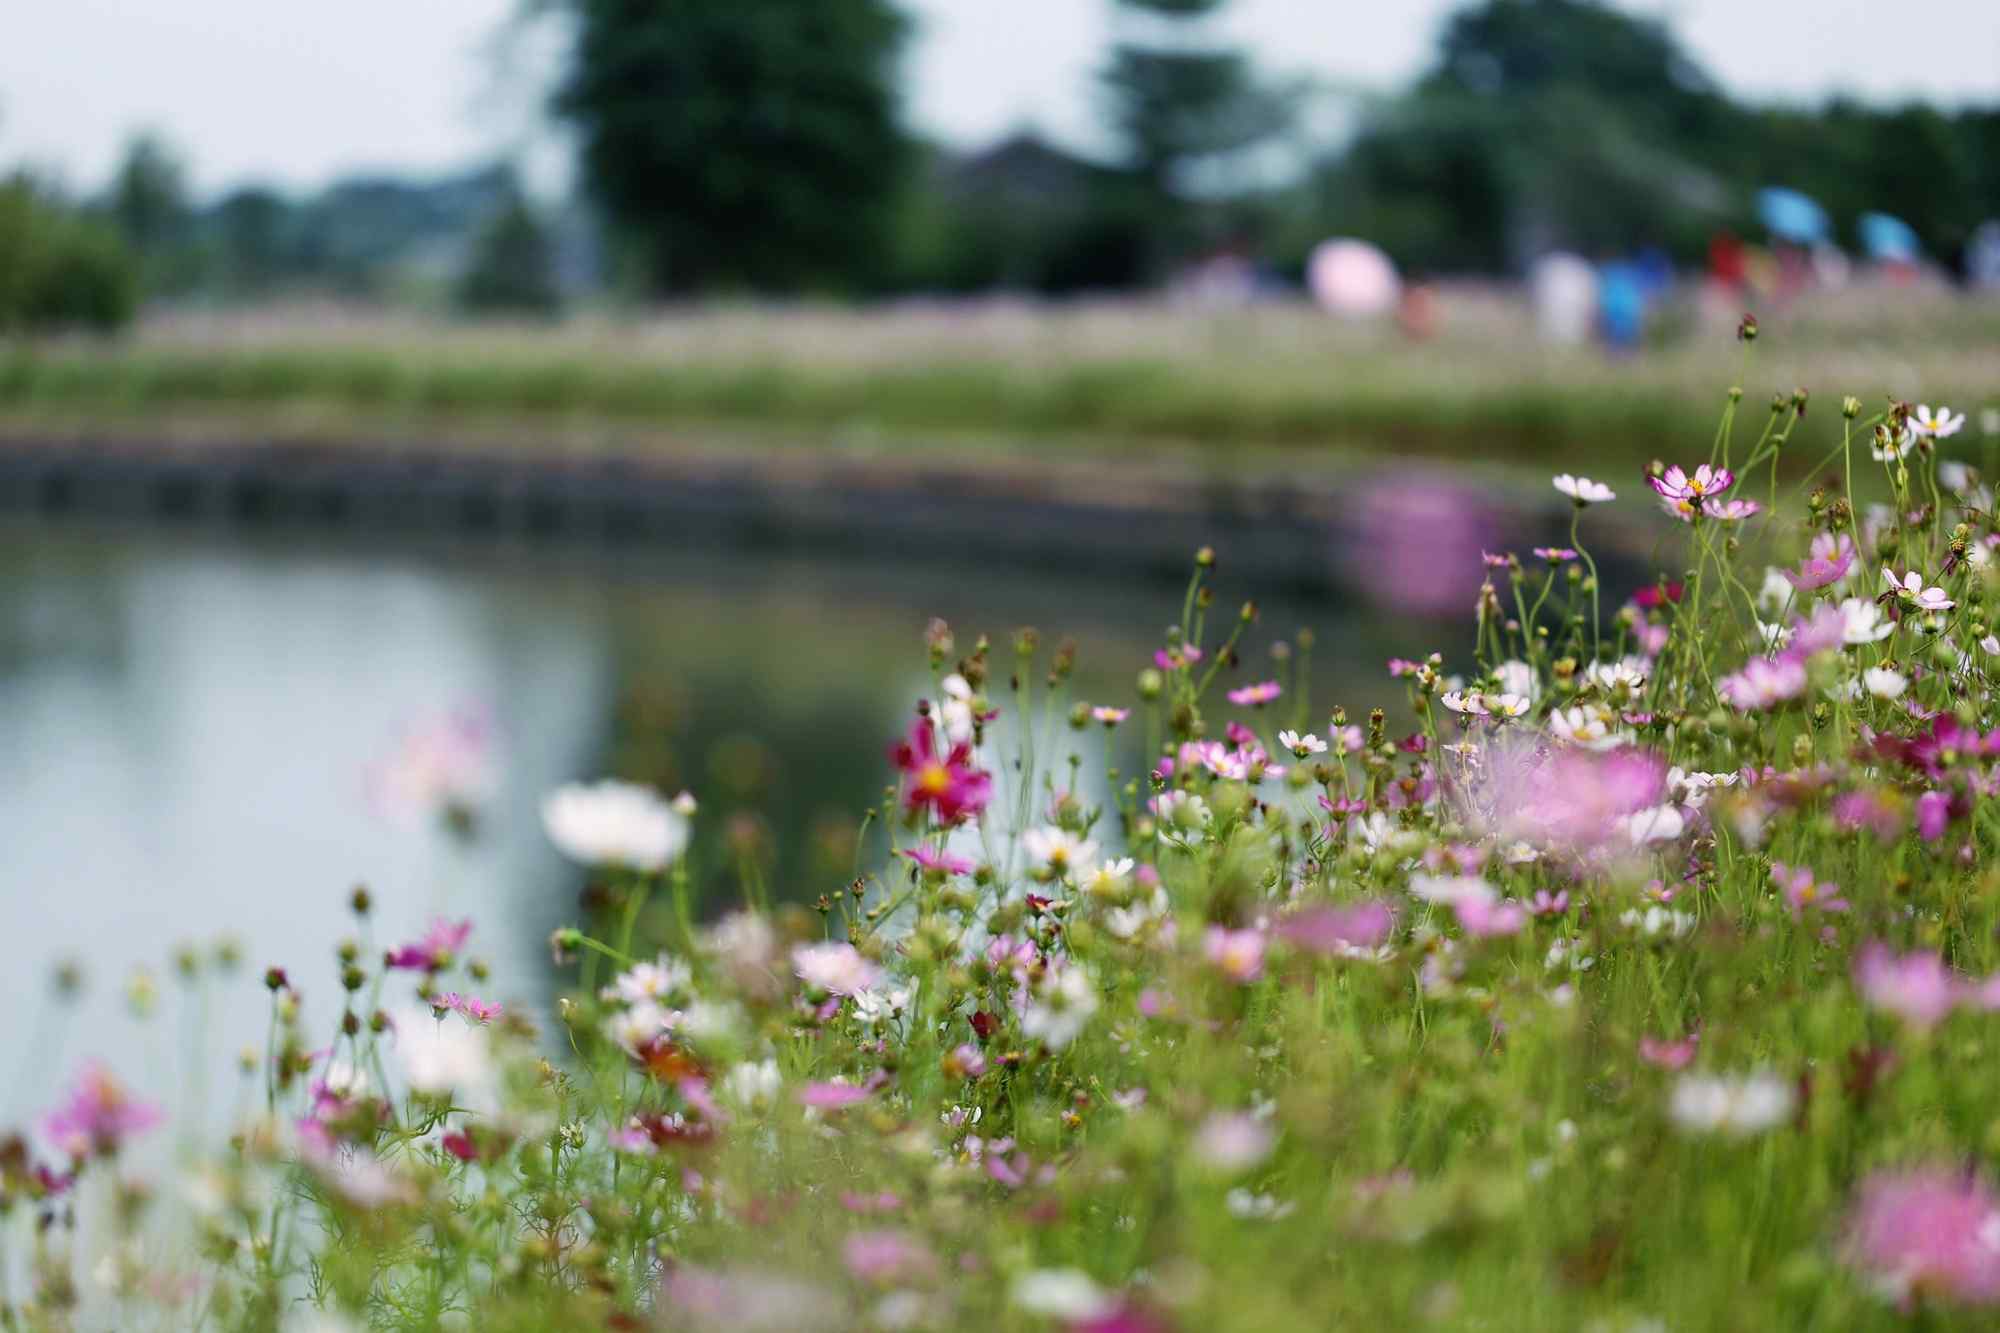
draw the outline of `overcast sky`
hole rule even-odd
[[[126,135],[140,126],[160,128],[189,155],[197,187],[207,192],[255,178],[303,188],[357,168],[432,170],[523,145],[533,135],[537,94],[552,62],[548,41],[514,43],[510,64],[496,42],[517,0],[345,0],[337,7],[282,0],[0,0],[0,165],[28,161],[59,168],[72,186],[92,188],[106,176]],[[1925,94],[1952,101],[2000,101],[2000,0],[1622,0],[1633,11],[1668,15],[1697,58],[1738,94],[1761,98],[1815,98],[1841,88],[1873,99]],[[1094,133],[1090,84],[1108,29],[1109,0],[907,0],[921,24],[909,57],[909,107],[918,126],[959,143],[975,143],[1028,123],[1085,148]],[[1420,68],[1452,0],[1235,0],[1230,21],[1270,69],[1313,74],[1342,85],[1388,90]],[[543,179],[555,154],[543,144]]]

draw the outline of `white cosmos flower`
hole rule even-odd
[[[1766,614],[1776,614],[1781,612],[1793,601],[1795,590],[1783,571],[1775,567],[1767,567],[1760,587],[1755,599],[1758,609]]]
[[[1135,902],[1128,906],[1111,908],[1104,914],[1103,923],[1105,930],[1120,939],[1132,939],[1152,924],[1165,918],[1170,906],[1168,896],[1163,888],[1156,887],[1149,898]]]
[[[1630,737],[1615,727],[1616,717],[1605,709],[1579,705],[1554,711],[1548,719],[1549,729],[1558,739],[1594,751],[1610,749],[1625,743]]]
[[[654,963],[641,962],[619,975],[604,997],[635,1005],[646,1002],[662,1002],[691,987],[694,978],[688,964],[662,953]]]
[[[1090,873],[1081,886],[1086,893],[1098,898],[1118,898],[1123,896],[1129,879],[1136,867],[1133,858],[1126,857],[1100,863]]]
[[[1283,730],[1278,733],[1278,743],[1301,759],[1324,753],[1328,750],[1327,743],[1316,734],[1310,732],[1302,734],[1292,730]]]
[[[1666,785],[1669,795],[1688,808],[1698,810],[1704,805],[1712,789],[1718,786],[1732,786],[1740,780],[1740,774],[1735,772],[1707,772],[1686,770],[1675,765],[1667,772]]]
[[[1908,686],[1907,678],[1892,668],[1874,667],[1863,671],[1862,681],[1869,694],[1878,698],[1890,700],[1900,697]]]
[[[1606,502],[1615,498],[1615,494],[1609,486],[1585,477],[1573,476],[1569,474],[1558,474],[1553,479],[1553,486],[1560,492],[1569,496],[1580,505]]]
[[[1681,938],[1690,933],[1696,925],[1696,919],[1691,915],[1657,905],[1650,905],[1643,912],[1637,909],[1629,909],[1619,916],[1620,924],[1651,937]]]
[[[721,1089],[726,1099],[741,1105],[774,1104],[781,1090],[783,1081],[775,1059],[768,1058],[758,1062],[745,1062],[734,1067],[722,1078]]]
[[[645,1000],[613,1015],[606,1023],[606,1032],[613,1042],[629,1053],[636,1054],[675,1025],[679,1015],[654,1002]]]
[[[1440,700],[1444,707],[1456,713],[1474,715],[1484,715],[1486,711],[1482,697],[1478,692],[1469,692],[1458,690],[1451,690],[1444,693]]]
[[[1154,802],[1154,809],[1159,822],[1184,841],[1199,839],[1213,820],[1213,813],[1201,795],[1176,788],[1161,794]]]
[[[1875,602],[1851,597],[1842,600],[1838,605],[1844,620],[1843,641],[1849,645],[1859,645],[1879,641],[1894,632],[1895,624],[1883,617]]]
[[[1087,875],[1095,863],[1098,851],[1096,842],[1054,825],[1027,830],[1022,836],[1022,843],[1036,869],[1054,878],[1066,878],[1072,875]]]
[[[945,677],[942,683],[943,698],[939,702],[937,712],[947,739],[954,745],[970,741],[974,734],[976,719],[973,703],[975,694],[968,681],[960,674],[954,673]]]
[[[1081,966],[1073,963],[1049,971],[1021,1015],[1021,1027],[1024,1035],[1042,1042],[1052,1050],[1060,1050],[1073,1042],[1100,1003],[1092,976]]]
[[[495,1074],[487,1028],[449,1018],[439,1019],[428,1009],[411,1008],[392,1015],[395,1056],[411,1089],[433,1095],[457,1094],[462,1101],[490,1089]]]
[[[1911,603],[1924,610],[1935,611],[1949,609],[1956,604],[1938,586],[1925,587],[1923,576],[1916,570],[1906,571],[1900,578],[1892,571],[1885,567],[1882,572],[1889,590],[1902,600]]]
[[[1077,1268],[1031,1270],[1015,1280],[1011,1292],[1012,1301],[1019,1308],[1030,1313],[1075,1322],[1102,1317],[1114,1308],[1114,1302],[1090,1276]]]
[[[542,806],[543,825],[552,842],[571,859],[590,866],[620,865],[655,873],[678,859],[686,846],[690,830],[687,820],[652,788],[608,779],[593,784],[568,784],[547,795]]]
[[[1637,695],[1645,686],[1649,677],[1648,665],[1643,659],[1628,657],[1612,663],[1593,662],[1585,672],[1586,679],[1605,693],[1615,695],[1622,691]]]
[[[900,987],[873,987],[855,993],[852,998],[856,1020],[866,1026],[872,1027],[879,1023],[899,1017],[909,1008],[917,986],[913,983]]]
[[[794,946],[792,957],[795,973],[811,987],[835,995],[854,995],[874,987],[881,979],[881,970],[849,943],[828,941]]]
[[[1527,663],[1516,659],[1500,663],[1493,671],[1503,693],[1525,697],[1531,701],[1539,697],[1539,681],[1533,668]]]
[[[1454,906],[1464,903],[1482,903],[1494,901],[1498,896],[1495,888],[1482,877],[1474,875],[1444,876],[1418,873],[1411,876],[1409,890],[1412,896],[1430,903]]]
[[[1618,817],[1613,823],[1635,847],[1651,843],[1671,841],[1680,837],[1685,828],[1685,820],[1679,808],[1672,804],[1663,804]]]
[[[1915,443],[1915,436],[1910,430],[1905,430],[1891,443],[1885,445],[1880,435],[1876,436],[1874,442],[1870,444],[1871,455],[1874,461],[1884,463],[1901,460],[1907,457]]]
[[[1674,1122],[1684,1130],[1699,1133],[1720,1133],[1743,1138],[1775,1127],[1787,1121],[1795,1104],[1792,1084],[1769,1072],[1761,1071],[1741,1076],[1684,1075],[1676,1082],[1668,1109]]]
[[[1517,718],[1526,715],[1532,708],[1530,700],[1524,695],[1508,692],[1484,697],[1487,712],[1492,716],[1507,719]]]
[[[1934,413],[1928,404],[1920,404],[1915,412],[1909,419],[1911,429],[1918,434],[1938,439],[1948,438],[1958,433],[1965,425],[1966,417],[1964,413],[1953,414],[1948,406],[1940,404]]]

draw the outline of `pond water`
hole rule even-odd
[[[346,904],[352,885],[368,884],[378,904],[369,950],[412,936],[433,913],[476,918],[472,952],[492,962],[495,997],[541,1005],[556,981],[544,953],[549,929],[575,917],[582,876],[545,843],[536,811],[544,791],[560,781],[615,772],[701,795],[705,836],[761,846],[777,892],[804,901],[845,881],[856,818],[890,778],[882,752],[928,684],[921,634],[930,615],[949,616],[964,648],[984,629],[1004,679],[1011,628],[1027,622],[1080,643],[1076,697],[1123,701],[1180,603],[1179,587],[878,561],[836,563],[660,548],[613,553],[495,545],[395,545],[185,529],[111,527],[78,520],[0,526],[0,924],[12,946],[0,979],[0,1069],[13,1074],[0,1124],[38,1110],[81,1060],[102,1057],[149,1093],[218,1125],[249,1086],[229,1072],[236,1052],[265,1040],[264,968],[284,965],[322,1032],[339,1016],[333,942],[356,932]],[[413,724],[467,707],[492,717],[498,780],[472,841],[380,810],[366,777]],[[1393,652],[1463,643],[1466,633],[1358,607],[1267,603],[1242,671],[1265,675],[1270,640],[1315,628],[1314,709],[1343,701],[1356,715],[1395,696],[1380,667]],[[227,937],[243,954],[235,973],[181,981],[172,960],[183,944],[208,955]],[[62,960],[81,963],[82,998],[58,1005],[50,979]],[[134,1017],[128,992],[141,974],[158,994],[151,1018]],[[1234,586],[1223,571],[1224,606],[1259,590]]]

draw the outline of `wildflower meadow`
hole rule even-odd
[[[1158,648],[1123,699],[1073,698],[1073,650],[1027,629],[977,637],[935,621],[919,642],[934,684],[884,746],[851,882],[762,886],[736,905],[698,900],[701,799],[608,780],[555,790],[541,809],[548,838],[588,877],[587,910],[549,940],[562,995],[542,1011],[477,960],[482,923],[446,916],[418,939],[377,939],[369,893],[356,891],[339,993],[301,993],[282,958],[247,960],[271,1016],[230,1129],[165,1150],[179,1110],[172,1092],[98,1064],[0,1150],[0,1326],[36,1330],[1059,1329],[1087,1333],[1356,1328],[1671,1330],[1989,1328],[2000,1287],[2000,731],[1995,500],[1964,415],[1941,406],[1780,394],[1765,409],[1731,390],[1712,438],[1669,438],[1640,478],[1554,477],[1570,520],[1564,545],[1490,554],[1463,638],[1387,663],[1408,708],[1351,713],[1308,689],[1309,633],[1278,654],[1222,554],[1202,550]],[[489,784],[471,722],[417,739],[418,759],[379,786],[467,829]],[[1631,588],[1600,580],[1591,542],[1611,524],[1654,538],[1658,570]]]

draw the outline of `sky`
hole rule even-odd
[[[0,166],[26,161],[56,169],[74,189],[93,189],[107,177],[127,136],[143,126],[162,130],[188,157],[194,186],[204,194],[255,179],[301,190],[354,170],[437,171],[501,153],[526,152],[534,178],[546,188],[560,183],[565,155],[535,114],[559,43],[552,29],[501,42],[519,0],[344,0],[338,7],[269,0],[10,0],[0,21]],[[1756,99],[1813,100],[1836,90],[1874,99],[1924,95],[1950,102],[2000,101],[2000,0],[1619,0],[1625,9],[1668,17],[1693,55],[1736,94]],[[1111,27],[1109,0],[904,0],[919,23],[907,65],[909,109],[917,127],[959,145],[974,145],[1028,124],[1085,151],[1099,146],[1090,83]],[[1458,0],[1235,0],[1226,23],[1272,72],[1310,74],[1336,88],[1389,91],[1423,67],[1440,24]]]

